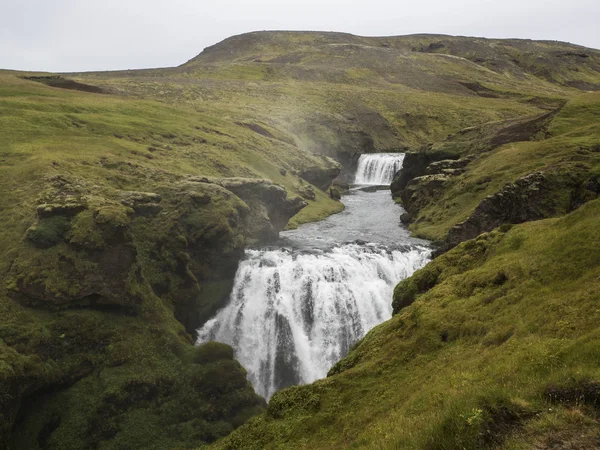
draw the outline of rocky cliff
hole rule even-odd
[[[36,219],[15,251],[6,280],[12,304],[5,304],[1,343],[11,357],[2,372],[2,425],[0,441],[14,448],[93,448],[101,446],[158,446],[157,442],[190,446],[211,441],[226,434],[264,406],[264,400],[254,394],[230,348],[216,343],[193,348],[192,333],[226,301],[237,265],[248,243],[263,243],[271,240],[306,203],[298,198],[288,199],[284,189],[265,180],[247,179],[188,178],[172,185],[156,185],[156,192],[119,191],[99,192],[83,180],[57,175],[44,182],[48,185],[35,210]]]
[[[598,196],[599,133],[589,113],[598,109],[598,95],[591,94],[571,101],[558,110],[528,119],[495,123],[464,130],[440,143],[424,147],[417,152],[407,154],[403,169],[396,175],[391,187],[393,195],[400,200],[407,212],[400,218],[421,236],[437,240],[440,245],[438,253],[445,251],[464,241],[474,238],[503,224],[513,224],[566,214]]]

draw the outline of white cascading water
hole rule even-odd
[[[247,250],[245,259],[239,265],[229,303],[198,331],[198,343],[214,340],[226,343],[233,347],[237,358],[246,369],[256,392],[268,399],[278,390],[294,385],[309,383],[326,376],[329,369],[348,352],[351,346],[375,326],[391,317],[393,289],[397,283],[425,265],[429,260],[431,251],[426,242],[411,237],[409,231],[398,221],[403,209],[393,201],[388,190],[368,190],[354,189],[343,197],[345,210],[322,221],[303,225],[297,229],[283,232],[277,246],[263,249]],[[375,185],[390,184],[394,173],[401,168],[404,154],[374,154],[361,156],[356,183]]]
[[[199,342],[214,340],[230,344],[235,350],[237,358],[248,371],[248,377],[257,392],[268,399],[277,390],[293,385],[309,383],[326,376],[330,367],[346,354],[351,346],[372,328],[392,316],[391,302],[394,285],[427,263],[430,253],[426,247],[408,246],[392,249],[376,244],[345,244],[334,248],[327,252],[303,253],[287,249],[249,250],[237,273],[229,305],[222,310],[199,330]]]
[[[360,156],[355,177],[355,184],[362,185],[390,185],[396,172],[401,169],[404,158],[404,153],[377,153],[375,154],[364,154]]]

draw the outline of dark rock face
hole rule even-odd
[[[550,195],[552,189],[544,174],[537,172],[522,178],[513,183],[505,185],[500,191],[485,198],[466,221],[456,225],[450,229],[447,240],[447,245],[452,247],[463,241],[471,239],[484,232],[489,231],[505,223],[515,224],[533,220],[538,220],[553,214],[558,206],[553,204]]]
[[[394,197],[400,197],[402,192],[412,179],[428,174],[427,168],[434,162],[447,159],[450,155],[443,153],[432,153],[423,151],[419,152],[406,153],[404,159],[403,168],[397,172],[390,187],[392,193]]]
[[[460,175],[472,158],[454,159],[446,159],[449,155],[442,152],[419,152],[417,153],[407,153],[405,157],[403,167],[395,176],[390,188],[394,197],[401,199],[405,211],[400,220],[406,224],[412,223],[415,216],[422,207],[435,200],[437,196],[441,194],[447,181],[453,176]]]
[[[300,177],[308,182],[312,184],[320,189],[325,191],[332,183],[335,178],[337,178],[341,171],[341,167],[337,166],[327,170],[323,170],[318,168],[310,168],[300,172]]]
[[[439,195],[443,192],[444,187],[449,180],[451,176],[443,174],[437,174],[433,175],[426,175],[414,178],[410,181],[406,187],[402,192],[401,197],[406,212],[411,216],[415,214],[424,206],[435,199]]]
[[[490,231],[504,224],[515,224],[552,217],[570,212],[583,204],[581,200],[584,196],[587,200],[597,197],[598,192],[594,190],[594,179],[585,181],[579,174],[551,173],[534,172],[506,185],[499,191],[485,198],[465,221],[451,228],[445,241],[438,253],[454,247],[464,241],[472,239],[482,233]]]

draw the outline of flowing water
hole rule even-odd
[[[228,343],[234,348],[236,357],[247,370],[249,379],[258,393],[268,398],[279,389],[293,385],[308,383],[325,376],[330,367],[346,354],[351,346],[372,328],[391,317],[393,289],[397,282],[409,276],[428,262],[430,253],[426,242],[412,238],[398,220],[402,210],[391,198],[388,190],[371,192],[354,190],[343,198],[346,210],[320,222],[303,225],[296,230],[282,232],[280,241],[273,247],[247,250],[245,259],[239,265],[229,303],[199,330],[198,343],[213,340]]]
[[[380,153],[376,154],[364,154],[360,156],[355,178],[355,183],[359,185],[390,185],[396,172],[401,169],[404,158],[404,154],[400,153]]]

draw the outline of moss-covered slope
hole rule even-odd
[[[492,121],[535,115],[560,105],[564,99],[583,90],[596,89],[600,86],[600,52],[564,43],[515,40],[494,40],[424,35],[381,38],[369,38],[340,33],[294,32],[258,32],[232,37],[207,49],[189,62],[177,68],[103,73],[68,74],[79,82],[100,87],[107,91],[187,105],[200,111],[225,114],[256,132],[291,142],[301,148],[337,158],[350,176],[360,153],[378,151],[397,151],[439,141],[462,129]]]
[[[600,200],[595,200],[563,218],[538,221],[502,228],[462,244],[437,259],[398,286],[394,294],[395,317],[374,329],[343,359],[331,370],[329,377],[311,385],[289,389],[274,395],[265,413],[216,444],[214,448],[323,448],[474,449],[497,448],[518,449],[541,448],[595,448],[600,427],[597,416],[600,369],[598,350],[598,303],[600,296]]]
[[[448,248],[505,223],[515,223],[562,215],[597,197],[600,192],[600,94],[588,93],[574,97],[556,111],[532,118],[487,124],[483,126],[466,129],[444,141],[424,148],[407,157],[407,169],[398,175],[392,187],[393,194],[400,198],[408,212],[404,220],[412,223],[411,229],[421,236],[440,241]]]
[[[310,203],[304,220],[327,215],[342,206],[302,178],[303,172],[320,175],[324,184],[340,172],[336,162],[262,136],[229,121],[154,102],[49,86],[8,73],[0,74],[0,323],[0,448],[24,449],[155,448],[190,448],[225,435],[265,406],[247,382],[244,369],[233,359],[230,347],[213,344],[195,349],[191,333],[226,301],[237,266],[246,246],[274,239],[290,218]],[[312,200],[306,201],[297,195],[310,191]]]
[[[291,389],[275,396],[266,413],[218,445],[233,447],[325,448],[350,446],[453,447],[479,448],[511,440],[513,431],[523,446],[554,429],[564,437],[577,426],[594,431],[596,425],[585,405],[596,402],[592,320],[595,312],[588,299],[597,297],[597,202],[590,202],[597,194],[598,94],[581,94],[600,87],[599,51],[561,43],[424,36],[365,38],[335,33],[272,33],[251,33],[226,40],[179,68],[65,75],[0,72],[0,422],[0,449],[193,448],[225,436],[266,407],[255,394],[228,347],[214,344],[194,349],[191,333],[225,301],[243,248],[272,239],[282,227],[319,219],[343,208],[325,189],[341,170],[349,177],[360,152],[412,150],[414,177],[429,166],[432,191],[407,206],[419,234],[455,244],[508,220],[488,214],[495,206],[478,210],[487,195],[531,197],[537,218],[563,214],[585,205],[565,219],[528,224],[486,235],[445,255],[409,281],[396,296],[397,317],[374,331],[331,372],[338,374],[311,386]],[[547,413],[548,402],[577,400],[583,407],[564,406]],[[576,375],[569,387],[557,382],[565,374]],[[430,165],[440,157],[459,159]]]

